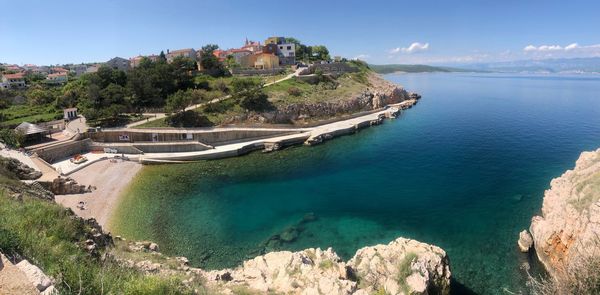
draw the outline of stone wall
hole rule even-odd
[[[351,66],[347,63],[339,62],[335,62],[333,63],[319,64],[315,64],[310,66],[306,69],[301,72],[300,75],[305,75],[314,74],[318,71],[320,71],[324,74],[337,74],[357,72],[360,70],[355,67]]]
[[[105,130],[100,132],[88,133],[88,135],[92,140],[97,142],[116,143],[120,142],[127,143],[149,143],[153,142],[153,135],[156,142],[168,142],[172,143],[179,142],[198,142],[212,146],[216,145],[244,140],[250,140],[273,136],[292,134],[297,132],[292,131],[272,130],[253,130],[249,129],[241,130],[218,130],[212,131],[188,129],[174,130],[176,129],[168,129],[152,131],[141,130]],[[122,141],[119,139],[127,135],[128,141]],[[191,137],[188,140],[188,133]]]
[[[285,72],[285,68],[275,68],[273,69],[232,69],[231,71],[233,75],[247,76],[268,75],[276,75]]]
[[[89,139],[85,139],[77,141],[68,141],[63,143],[45,147],[38,149],[34,151],[38,156],[47,162],[50,163],[73,156],[73,155],[78,154],[84,153],[88,151],[91,140]]]

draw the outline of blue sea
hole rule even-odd
[[[399,236],[415,239],[442,247],[449,254],[454,280],[453,293],[502,294],[525,291],[524,263],[531,265],[536,273],[535,255],[519,253],[516,243],[520,231],[529,227],[531,217],[540,212],[544,191],[549,188],[550,181],[573,167],[580,152],[600,148],[600,76],[429,73],[425,74],[391,74],[384,77],[422,95],[421,101],[398,118],[315,147],[294,147],[268,154],[256,153],[237,158],[180,165],[146,166],[135,180],[114,220],[114,231],[127,237],[157,241],[166,254],[188,256],[194,265],[212,269],[236,266],[243,260],[271,250],[298,250],[311,247],[332,248],[345,259],[350,259],[358,248],[379,243],[387,243]],[[293,238],[274,244],[270,238],[284,232]]]

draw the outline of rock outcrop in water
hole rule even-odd
[[[207,282],[225,293],[231,293],[241,287],[265,293],[272,292],[290,294],[370,294],[380,291],[389,294],[449,294],[451,274],[447,255],[441,248],[409,239],[399,238],[386,245],[378,245],[359,249],[353,258],[344,263],[331,248],[324,250],[312,248],[297,252],[282,251],[269,253],[244,262],[239,268],[204,272]]]
[[[554,278],[559,280],[570,271],[575,270],[593,255],[598,256],[600,252],[600,149],[592,152],[584,152],[577,161],[574,169],[566,172],[560,177],[552,180],[550,189],[545,192],[541,216],[533,217],[530,229],[534,242],[534,246],[539,259]]]

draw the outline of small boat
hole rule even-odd
[[[84,156],[78,154],[71,158],[70,161],[71,162],[75,164],[79,164],[83,163],[87,161],[87,158]]]

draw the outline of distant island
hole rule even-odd
[[[370,64],[369,67],[374,71],[381,74],[386,74],[398,72],[415,73],[443,72],[472,72],[475,70],[457,68],[451,67],[437,66],[433,66],[417,64],[412,65],[410,64],[396,64],[376,65]]]

